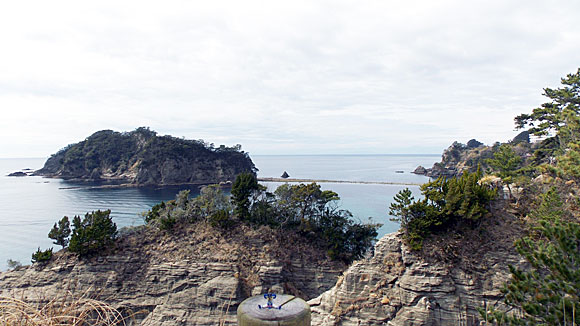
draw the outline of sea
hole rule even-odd
[[[192,197],[199,194],[199,186],[179,187],[95,188],[88,184],[73,183],[59,179],[45,178],[36,176],[8,177],[9,173],[26,169],[37,170],[43,166],[46,158],[19,158],[15,159],[0,159],[0,272],[8,268],[8,260],[16,261],[24,265],[30,264],[31,254],[39,248],[44,249],[54,247],[55,252],[61,246],[54,245],[47,235],[55,222],[65,216],[71,217],[93,211],[110,209],[114,221],[119,228],[144,224],[142,214],[159,202],[173,199],[180,190],[189,189]],[[430,178],[410,173],[419,165],[427,167],[440,160],[440,154],[420,154],[416,155],[251,155],[258,170],[258,178],[279,178],[285,170],[291,178],[321,180],[348,181],[353,183],[321,182],[321,189],[337,191],[341,199],[338,204],[340,208],[350,210],[357,221],[384,224],[379,230],[379,237],[398,229],[398,224],[391,222],[388,213],[390,203],[397,192],[405,188],[411,189],[417,198],[420,194],[418,185],[427,182]],[[262,182],[270,191],[274,191],[281,182]]]

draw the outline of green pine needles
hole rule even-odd
[[[464,223],[472,226],[489,213],[489,204],[497,195],[496,190],[478,182],[482,175],[481,170],[479,169],[474,173],[465,172],[461,177],[449,179],[442,177],[421,186],[423,199],[415,201],[409,188],[402,190],[395,196],[394,201],[390,206],[390,215],[394,217],[390,220],[400,223],[408,243],[413,250],[420,250],[424,239],[432,233],[443,230],[456,223]]]
[[[70,226],[69,218],[65,216],[53,226],[48,235],[52,239],[54,240],[54,244],[60,245],[64,248],[68,246],[68,250],[82,256],[99,253],[109,247],[113,246],[117,233],[117,228],[110,215],[111,211],[107,210],[103,211],[98,210],[90,213],[86,213],[83,218],[74,215],[72,233]],[[41,254],[39,249],[36,254],[36,262],[49,255],[45,253]],[[52,248],[48,259],[52,256]],[[33,254],[33,260],[35,259]]]
[[[505,295],[505,304],[512,308],[510,313],[501,310],[489,309],[480,309],[480,314],[489,321],[497,325],[580,325],[580,250],[580,224],[576,221],[565,219],[558,193],[553,188],[541,196],[542,200],[541,204],[530,216],[538,222],[532,235],[516,241],[515,245],[517,250],[527,261],[531,267],[525,270],[510,266],[511,280],[505,284],[502,290]]]
[[[82,221],[79,215],[73,218],[73,228],[69,246],[69,250],[83,256],[99,252],[113,245],[117,234],[117,228],[110,215],[110,210],[102,211],[98,210],[91,213],[86,213]]]

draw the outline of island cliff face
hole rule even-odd
[[[243,172],[256,172],[256,168],[246,152],[241,151],[239,145],[233,148],[222,146],[216,148],[202,141],[181,139],[169,136],[159,136],[154,132],[146,128],[139,128],[132,132],[122,133],[106,130],[97,132],[83,141],[68,146],[50,157],[46,162],[43,168],[35,172],[36,175],[86,181],[101,181],[142,185],[206,184],[233,181],[237,175]]]

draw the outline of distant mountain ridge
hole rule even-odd
[[[167,136],[158,136],[156,132],[144,126],[130,132],[117,132],[110,130],[98,131],[79,143],[69,145],[50,157],[42,169],[35,171],[36,175],[86,181],[99,181],[145,185],[203,184],[233,181],[238,173],[251,172],[255,174],[257,170],[248,154],[241,150],[241,146],[227,147],[223,145],[216,147],[201,140],[191,140]]]

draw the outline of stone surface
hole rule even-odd
[[[136,312],[134,325],[217,325],[222,322],[226,325],[236,325],[236,310],[239,304],[250,295],[253,289],[272,289],[298,296],[307,300],[317,296],[332,287],[345,267],[342,263],[329,261],[322,251],[295,239],[279,237],[264,230],[243,226],[228,233],[201,223],[176,234],[168,234],[142,227],[122,237],[117,249],[108,255],[79,260],[73,255],[63,251],[57,252],[49,264],[21,268],[0,274],[0,296],[8,296],[35,301],[43,301],[68,291],[104,301],[121,310]]]
[[[398,326],[431,325],[436,326],[479,325],[479,313],[475,310],[482,305],[500,300],[499,288],[509,277],[508,264],[520,264],[520,258],[514,251],[490,252],[481,258],[481,265],[469,271],[443,263],[433,262],[428,263],[404,245],[399,234],[389,234],[379,240],[375,247],[374,254],[366,259],[356,262],[346,271],[333,288],[320,296],[309,301],[312,307],[312,325],[385,325]]]

